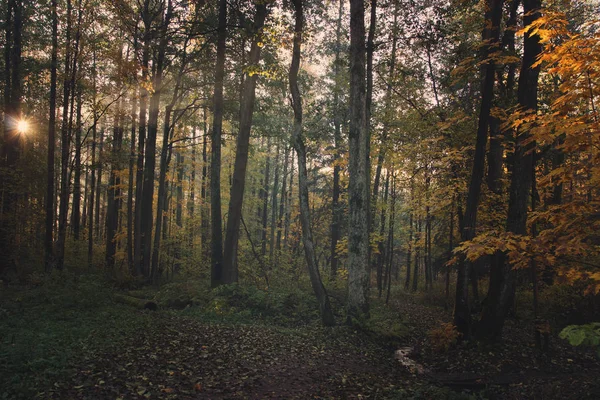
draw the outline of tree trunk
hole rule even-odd
[[[163,232],[162,229],[166,230],[166,221],[163,221],[167,211],[167,189],[166,181],[168,169],[171,157],[171,147],[169,143],[172,132],[170,127],[172,110],[174,105],[174,101],[166,107],[165,112],[163,131],[163,141],[160,158],[160,164],[157,213],[156,217],[154,239],[154,243],[151,262],[151,276],[153,283],[157,283],[159,276],[159,264],[161,236]]]
[[[82,137],[82,88],[80,83],[77,83],[77,90],[76,99],[77,97],[76,114],[75,141],[75,153],[73,195],[72,212],[71,217],[73,234],[74,240],[79,240],[81,224],[81,159]]]
[[[183,219],[182,221],[183,213],[183,188],[184,168],[185,158],[180,152],[176,152],[176,169],[177,173],[176,192],[176,224],[179,229],[181,229],[183,225]]]
[[[370,181],[368,163],[369,158],[368,149],[369,136],[367,130],[365,99],[365,49],[364,0],[350,0],[350,98],[349,161],[349,185],[348,189],[349,207],[349,225],[353,229],[349,232],[348,245],[348,323],[354,318],[360,320],[369,316],[368,294],[369,284],[369,273],[368,269],[369,253],[369,189]]]
[[[483,58],[486,62],[483,68],[482,96],[477,133],[474,159],[461,235],[462,242],[474,238],[477,219],[477,212],[479,203],[484,170],[486,145],[487,145],[488,127],[490,112],[492,103],[495,77],[495,64],[493,59],[488,59],[499,40],[499,28],[502,15],[503,0],[488,0],[488,6],[485,21],[485,28],[488,32],[484,36],[488,38],[487,43],[483,48]],[[456,288],[456,297],[454,315],[454,324],[466,340],[471,336],[471,322],[470,307],[468,297],[468,288],[471,265],[463,258],[459,264]]]
[[[277,211],[277,197],[278,193],[280,161],[279,159],[280,155],[279,151],[280,149],[279,142],[276,151],[274,179],[271,200],[271,212],[270,229],[269,252],[269,260],[272,261],[274,256],[275,240],[275,234]]]
[[[254,74],[244,79],[243,98],[240,110],[241,119],[237,142],[235,162],[231,190],[226,235],[224,246],[224,258],[222,274],[222,282],[227,284],[237,282],[238,278],[237,257],[237,251],[244,193],[250,134],[255,101],[255,89],[258,75]],[[267,4],[259,3],[256,7],[254,22],[254,35],[249,56],[251,65],[257,65],[260,59],[261,48],[258,33],[262,28],[268,12]]]
[[[139,120],[136,171],[135,215],[134,213],[134,258],[135,274],[139,276],[143,275],[142,256],[142,214],[143,192],[143,177],[145,153],[145,144],[147,125],[147,106],[149,93],[145,85],[141,85],[140,90],[140,97]],[[149,0],[145,0],[144,9],[142,13],[145,29],[143,37],[142,62],[142,82],[146,82],[148,78],[148,70],[149,66],[151,33],[150,28],[151,23],[148,19],[148,4]]]
[[[211,167],[210,171],[211,175],[210,191],[211,205],[211,286],[214,287],[224,283],[223,258],[223,240],[221,206],[221,146],[223,111],[223,89],[227,26],[227,0],[219,0],[219,6],[217,52],[217,56],[215,68],[215,82],[213,102],[213,123],[211,141]]]
[[[396,176],[394,172],[392,172],[392,178],[391,201],[391,208],[389,218],[388,249],[387,283],[386,305],[388,304],[390,295],[391,287],[391,274],[393,265],[394,253],[394,230],[395,214],[396,192]]]
[[[153,80],[153,91],[150,101],[148,117],[147,137],[145,151],[145,158],[143,178],[143,188],[141,208],[141,241],[143,273],[145,277],[155,279],[155,275],[151,277],[151,273],[157,271],[151,271],[152,248],[153,208],[154,191],[155,181],[154,181],[156,157],[156,145],[160,100],[163,89],[162,84],[164,64],[169,35],[167,35],[168,29],[173,13],[173,7],[172,0],[168,0],[167,8],[161,25],[160,40],[158,45],[154,79]]]
[[[342,134],[341,130],[343,119],[343,111],[340,105],[340,93],[342,89],[340,83],[341,45],[341,29],[343,14],[343,6],[344,0],[339,0],[338,18],[336,29],[336,41],[334,67],[334,77],[335,81],[334,92],[334,113],[333,117],[334,127],[334,147],[333,170],[332,209],[331,238],[331,254],[330,279],[335,280],[338,268],[337,244],[341,236],[342,210],[339,203],[340,193],[340,174],[341,170],[340,161],[342,142]]]
[[[270,174],[270,170],[271,158],[270,154],[271,140],[270,136],[267,141],[267,156],[265,162],[265,168],[263,186],[261,190],[261,198],[263,201],[261,215],[261,245],[261,256],[264,258],[266,254],[267,240],[268,207],[269,194]]]
[[[373,201],[377,198],[380,182],[383,163],[387,147],[388,121],[393,116],[390,114],[394,112],[391,105],[393,88],[392,83],[395,71],[397,44],[397,33],[396,31],[399,5],[399,2],[395,2],[393,26],[391,57],[388,74],[388,81],[386,86],[385,101],[385,110],[386,114],[383,127],[378,155],[374,180],[372,197]]]
[[[414,268],[413,274],[412,291],[415,292],[418,288],[418,283],[419,273],[421,258],[421,248],[420,244],[416,245]],[[420,216],[418,216],[416,221],[417,229],[417,242],[420,243],[421,241],[422,226]]]
[[[122,142],[123,130],[121,125],[122,121],[122,101],[119,100],[115,111],[112,144],[112,148],[110,160],[111,164],[107,195],[106,228],[106,250],[105,255],[106,265],[109,270],[114,273],[115,262],[115,258],[117,247],[116,235],[118,230],[119,213],[121,200],[121,192],[120,188],[121,180],[119,174],[121,168],[120,161]]]
[[[60,177],[61,181],[59,199],[59,224],[56,254],[56,266],[60,271],[63,267],[64,261],[64,237],[66,233],[66,218],[68,203],[68,177],[69,149],[68,114],[70,94],[70,81],[71,53],[72,49],[71,38],[72,10],[72,5],[71,0],[67,0],[67,13],[65,67],[63,85],[63,103],[61,133],[61,172]]]
[[[286,146],[283,169],[282,183],[282,187],[280,199],[279,204],[279,212],[277,224],[277,235],[276,246],[278,253],[281,249],[281,240],[283,232],[283,223],[284,219],[285,207],[287,196],[287,178],[288,172],[289,152],[290,148]]]
[[[93,112],[92,138],[91,151],[91,172],[90,185],[88,220],[88,268],[91,268],[93,264],[93,249],[94,227],[96,188],[96,172],[97,168],[96,161],[96,151],[97,129],[98,118],[97,111],[97,94],[96,77],[97,73],[96,66],[96,52],[94,47],[92,55],[93,60],[92,67]]]
[[[535,143],[529,140],[530,135],[527,130],[516,131],[516,139],[511,180],[508,212],[506,224],[506,231],[518,235],[527,235],[526,225],[529,194],[532,187]],[[482,312],[481,321],[477,333],[480,339],[494,340],[500,337],[506,316],[511,306],[511,301],[515,287],[515,273],[505,254],[499,252],[493,256],[493,260],[487,301]],[[518,101],[521,112],[530,113],[537,111],[537,101],[538,81],[540,66],[532,67],[541,51],[540,37],[536,34],[527,33],[524,40],[524,51],[518,87]],[[524,26],[528,26],[540,17],[541,0],[523,0],[524,14],[523,20]]]
[[[409,215],[409,237],[408,241],[407,260],[407,264],[406,262],[407,267],[406,278],[404,286],[405,291],[409,289],[411,277],[411,263],[413,243],[413,215],[412,210]],[[412,189],[411,192],[412,194]]]
[[[366,83],[365,106],[365,119],[366,147],[365,151],[366,157],[365,163],[367,180],[366,179],[367,191],[367,196],[370,196],[371,168],[370,158],[371,142],[370,138],[371,132],[371,122],[373,91],[373,57],[375,48],[374,41],[376,26],[376,10],[377,0],[370,0],[370,20],[366,46]],[[374,232],[375,224],[374,224],[376,201],[377,195],[374,195],[373,200],[367,210],[367,226],[370,239],[370,233]],[[370,243],[367,247],[367,256],[369,263],[371,260],[371,248]],[[367,265],[367,275],[371,274]]]
[[[201,212],[200,234],[201,238],[201,247],[203,255],[209,254],[209,249],[207,245],[209,241],[210,233],[210,203],[207,208],[206,200],[208,195],[207,190],[209,187],[210,183],[208,179],[209,173],[208,155],[207,151],[208,145],[208,125],[206,108],[204,108],[203,116],[204,118],[204,132],[202,144],[202,163],[200,196]],[[221,242],[222,240],[222,233],[221,235]]]
[[[194,125],[192,132],[191,169],[189,183],[189,194],[187,204],[187,210],[188,220],[187,224],[188,228],[188,247],[193,250],[196,224],[194,216],[195,210],[195,205],[196,197],[195,199],[196,187],[196,164],[197,166],[196,147],[197,143],[196,138],[197,127]],[[205,182],[202,178],[201,184],[202,188]],[[206,209],[202,202],[202,210]],[[203,135],[204,139],[202,140],[206,141],[206,135]],[[202,245],[204,245],[204,236],[203,238]],[[203,203],[204,200],[204,198],[200,198]],[[203,217],[201,221],[205,221]]]
[[[378,249],[379,253],[377,259],[377,279],[378,297],[381,298],[383,289],[385,285],[383,281],[383,270],[386,258],[386,251],[383,238],[385,233],[385,225],[386,213],[385,213],[388,197],[390,178],[389,171],[386,175],[385,187],[384,191],[383,204],[380,215],[380,227],[378,245]]]
[[[0,186],[2,186],[0,214],[0,251],[2,255],[0,259],[0,274],[7,268],[16,268],[15,252],[17,231],[17,209],[19,181],[15,170],[18,166],[22,146],[20,142],[18,128],[15,122],[21,120],[22,116],[21,110],[22,94],[22,48],[23,6],[21,0],[9,0],[6,5],[6,20],[4,21],[6,37],[5,45],[4,130],[4,141],[0,161],[0,167],[9,173],[0,170],[1,175]]]
[[[310,221],[309,197],[306,162],[306,151],[302,135],[302,120],[303,116],[302,101],[297,79],[301,55],[301,47],[304,21],[302,0],[293,0],[295,12],[295,24],[292,60],[289,72],[289,81],[294,113],[294,123],[292,137],[292,142],[298,157],[298,180],[300,211],[300,217],[302,229],[302,235],[307,265],[312,287],[318,301],[322,321],[325,326],[333,326],[335,322],[328,295],[322,283],[314,246]]]
[[[47,185],[45,209],[46,213],[45,224],[45,239],[44,243],[45,255],[45,271],[49,273],[52,269],[54,261],[53,240],[54,218],[55,196],[54,189],[55,170],[56,126],[56,106],[57,84],[57,66],[58,62],[57,58],[58,46],[58,27],[57,0],[51,0],[52,26],[52,47],[50,79],[49,117],[47,163]]]
[[[127,208],[127,255],[129,270],[132,275],[136,275],[136,268],[134,260],[134,210],[133,206],[134,194],[135,165],[136,157],[136,124],[137,106],[136,89],[133,90],[131,97],[131,112],[130,116],[131,124],[131,132],[129,161]],[[134,45],[134,48],[137,48],[137,40]]]

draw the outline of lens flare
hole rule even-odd
[[[25,120],[18,120],[17,123],[16,128],[19,133],[24,134],[28,132],[29,128],[29,123]]]

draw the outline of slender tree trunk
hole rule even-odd
[[[432,288],[432,264],[430,246],[431,225],[431,221],[429,201],[429,196],[430,180],[431,180],[428,169],[428,165],[427,164],[426,169],[425,185],[426,199],[425,213],[426,211],[425,222],[425,271],[426,283],[425,287],[427,291]]]
[[[160,100],[163,89],[162,84],[166,52],[169,36],[167,33],[173,13],[173,5],[172,0],[168,0],[166,7],[166,13],[161,24],[160,36],[160,40],[158,45],[154,79],[153,80],[153,92],[150,98],[148,117],[147,137],[145,151],[145,158],[143,178],[143,190],[141,208],[141,235],[142,263],[144,276],[155,280],[157,271],[151,271],[152,251],[153,205],[155,180],[154,182],[156,155],[156,145]]]
[[[499,28],[502,15],[503,0],[488,0],[488,6],[485,21],[485,29],[489,31],[485,36],[488,40],[483,51],[483,57],[486,61],[483,71],[482,96],[477,133],[474,159],[461,235],[461,241],[471,240],[475,235],[478,208],[484,171],[485,153],[487,142],[489,117],[492,103],[495,77],[495,64],[493,59],[488,59],[490,54],[494,51],[494,47],[498,45],[499,37]],[[463,258],[459,264],[456,288],[456,297],[454,315],[454,324],[466,340],[471,334],[471,319],[468,295],[468,288],[471,265]]]
[[[450,213],[449,230],[448,253],[448,259],[449,261],[452,257],[454,246],[454,204],[456,196],[454,194],[450,206]],[[450,267],[445,265],[445,310],[447,311],[449,307],[450,287]]]
[[[95,207],[96,205],[95,214],[95,232],[96,242],[100,241],[101,237],[101,226],[100,221],[101,217],[100,213],[101,209],[102,191],[102,180],[103,170],[104,156],[103,152],[104,148],[104,129],[105,128],[101,127],[99,135],[99,139],[98,172],[96,194]]]
[[[75,155],[74,176],[73,195],[72,212],[71,217],[73,234],[74,240],[79,240],[81,224],[81,159],[82,137],[82,88],[80,83],[77,83],[77,90],[76,99],[77,97],[76,114],[75,141]]]
[[[217,51],[217,55],[215,69],[215,83],[213,101],[213,121],[211,141],[211,167],[210,171],[211,175],[210,191],[211,205],[211,286],[214,287],[224,283],[223,258],[223,240],[221,206],[221,146],[223,111],[223,92],[224,70],[227,28],[227,0],[219,0],[219,6]]]
[[[389,218],[388,249],[388,254],[387,281],[387,285],[386,304],[388,304],[390,296],[391,286],[391,276],[393,264],[394,256],[394,230],[395,214],[396,192],[396,176],[394,172],[392,172],[392,178],[391,201],[391,208]]]
[[[176,170],[177,174],[176,191],[176,223],[177,227],[181,229],[183,225],[183,188],[184,168],[185,158],[180,152],[176,152]]]
[[[374,41],[376,26],[376,10],[377,0],[370,0],[370,21],[366,47],[366,83],[365,106],[365,132],[366,136],[365,140],[366,144],[365,152],[366,156],[365,164],[367,177],[366,182],[367,196],[370,196],[371,168],[370,158],[371,144],[370,135],[371,137],[371,122],[373,91],[373,57],[375,48]],[[370,233],[374,232],[375,226],[374,221],[377,195],[374,195],[373,200],[367,210],[367,226],[370,241]],[[371,262],[371,247],[369,242],[367,249],[367,257],[369,262]],[[370,275],[369,265],[367,267],[367,274]]]
[[[189,194],[187,203],[188,227],[188,245],[190,249],[193,249],[194,245],[195,230],[196,226],[194,215],[195,211],[195,207],[196,179],[196,167],[197,163],[196,152],[196,147],[197,143],[196,138],[197,129],[195,125],[193,128],[192,135],[191,168],[189,183]],[[204,186],[204,179],[202,179],[201,183],[202,189]],[[203,202],[202,204],[202,210],[205,209]],[[202,245],[204,245],[204,238],[202,238]],[[204,135],[204,141],[206,141],[206,135]],[[204,218],[202,218],[202,223],[204,222]],[[205,199],[201,198],[201,202]]]
[[[318,301],[322,321],[325,326],[333,326],[335,322],[328,295],[322,283],[319,270],[312,234],[310,220],[309,197],[306,163],[306,151],[302,135],[302,120],[303,116],[302,101],[297,79],[301,55],[301,48],[304,19],[302,0],[293,0],[295,12],[295,24],[292,60],[289,72],[289,82],[294,114],[294,123],[292,141],[298,157],[298,180],[300,211],[300,217],[302,228],[302,235],[307,265],[312,287]]]
[[[96,186],[96,172],[97,168],[96,161],[96,151],[97,129],[98,120],[97,109],[97,95],[96,76],[97,72],[96,65],[96,52],[94,47],[92,54],[93,54],[92,71],[93,108],[92,112],[93,116],[91,152],[91,171],[90,186],[88,220],[88,268],[91,268],[93,264],[93,249],[94,227],[95,206]]]
[[[368,163],[369,165],[368,143],[369,139],[365,101],[365,49],[364,0],[350,0],[350,98],[349,161],[349,186],[348,190],[349,204],[349,225],[353,229],[349,232],[348,245],[348,322],[354,318],[360,320],[369,316],[368,294],[369,284],[368,264],[369,260],[369,189],[370,181]]]
[[[279,204],[279,212],[277,224],[277,237],[276,248],[278,252],[281,250],[281,240],[283,232],[283,223],[284,219],[285,207],[287,196],[287,178],[288,172],[289,152],[290,148],[286,146],[284,160],[282,182],[282,187],[280,199]]]
[[[258,75],[254,74],[244,80],[243,97],[240,114],[241,114],[240,127],[237,139],[236,154],[231,190],[226,236],[224,247],[224,256],[222,282],[227,283],[233,283],[238,281],[237,252],[246,175],[250,134],[255,101],[255,89]],[[260,39],[257,34],[262,28],[268,12],[267,4],[259,3],[256,7],[254,22],[254,33],[249,58],[250,65],[257,65],[260,59],[261,47],[259,43]]]
[[[52,26],[52,44],[50,88],[50,94],[49,103],[50,107],[49,114],[47,174],[47,185],[45,209],[46,213],[45,224],[45,239],[44,243],[45,255],[45,268],[46,272],[51,272],[54,262],[53,239],[55,196],[55,189],[54,182],[55,176],[56,126],[56,107],[57,85],[57,73],[58,61],[57,57],[58,47],[58,27],[57,0],[51,0]]]
[[[387,147],[387,136],[389,128],[388,124],[388,120],[392,118],[392,113],[394,112],[391,105],[393,90],[393,86],[392,84],[395,72],[397,45],[397,21],[399,9],[399,2],[395,2],[393,26],[392,41],[391,58],[388,73],[388,81],[386,86],[385,101],[385,110],[386,114],[384,124],[380,141],[380,145],[378,154],[372,194],[373,202],[375,200],[378,194],[383,164]]]
[[[386,176],[385,187],[383,201],[384,206],[382,207],[380,215],[380,229],[379,233],[380,239],[378,242],[378,248],[379,252],[377,260],[377,281],[378,295],[380,299],[382,295],[383,288],[385,288],[385,284],[383,281],[383,269],[385,264],[386,256],[386,251],[383,238],[385,233],[386,206],[387,204],[389,188],[390,178],[389,170]]]
[[[421,260],[421,247],[419,243],[416,247],[414,267],[413,275],[412,290],[413,292],[417,291],[418,287],[419,272]],[[421,218],[419,215],[416,222],[417,228],[417,242],[420,243],[421,239],[422,227]]]
[[[516,131],[516,140],[510,189],[508,214],[506,224],[506,231],[518,235],[527,235],[526,227],[529,195],[532,187],[535,143],[529,140],[530,136],[528,130]],[[494,340],[500,337],[506,316],[511,306],[515,284],[515,272],[507,258],[506,254],[499,252],[493,256],[493,260],[487,301],[482,313],[480,325],[477,332],[480,339]],[[518,101],[521,112],[537,112],[537,103],[538,79],[541,66],[532,67],[542,50],[539,35],[528,32],[525,37],[523,58],[518,87]],[[523,22],[526,27],[536,21],[540,16],[541,0],[523,0],[524,13]]]
[[[140,276],[144,274],[142,263],[142,226],[143,178],[145,151],[145,147],[147,115],[148,91],[145,85],[140,85],[140,92],[139,121],[137,150],[136,173],[136,181],[134,223],[134,261],[135,275]],[[149,75],[148,71],[150,54],[151,27],[151,23],[148,19],[148,13],[147,9],[149,0],[145,0],[145,7],[142,13],[145,29],[143,38],[142,61],[142,82],[146,82]]]
[[[338,18],[336,30],[336,45],[335,50],[334,73],[335,84],[334,89],[334,143],[333,176],[332,207],[331,240],[331,256],[330,276],[333,281],[336,277],[338,268],[337,244],[341,236],[342,210],[339,203],[340,193],[340,176],[341,168],[340,164],[342,141],[342,134],[341,130],[343,119],[343,111],[340,105],[340,93],[342,89],[340,84],[341,50],[341,29],[343,14],[343,6],[344,0],[339,0]]]
[[[288,250],[289,240],[289,236],[291,221],[291,217],[292,199],[293,191],[294,183],[293,185],[294,171],[294,162],[295,158],[294,156],[295,152],[292,152],[291,161],[290,168],[291,166],[290,176],[290,180],[289,189],[287,195],[287,202],[284,226],[284,237],[283,248]]]
[[[152,255],[151,272],[151,276],[154,283],[158,283],[159,273],[159,265],[161,234],[164,227],[164,233],[166,233],[167,225],[164,219],[167,214],[167,187],[166,180],[168,171],[168,167],[171,157],[171,151],[169,142],[171,135],[171,131],[170,127],[172,110],[174,105],[171,103],[166,107],[165,112],[163,134],[163,141],[160,160],[160,164],[157,213],[156,217],[154,239],[154,243]]]
[[[263,186],[261,190],[261,198],[263,201],[261,215],[261,251],[261,256],[263,257],[266,255],[267,239],[268,208],[270,176],[270,170],[271,158],[270,153],[271,141],[270,137],[267,142],[267,155],[265,163],[265,169]]]
[[[404,286],[405,291],[409,289],[411,277],[411,263],[412,259],[413,237],[413,215],[412,210],[409,215],[409,235],[407,255],[407,267],[406,278]],[[412,189],[411,192],[412,194]]]
[[[2,255],[0,259],[0,275],[4,269],[12,267],[16,269],[15,250],[17,245],[18,221],[17,217],[19,181],[17,170],[22,148],[19,137],[20,133],[15,122],[21,120],[22,116],[21,110],[22,94],[22,51],[23,5],[20,0],[9,0],[6,4],[6,20],[4,21],[6,37],[5,46],[5,81],[4,94],[5,98],[4,111],[4,141],[0,161],[0,167],[9,173],[3,173],[0,168],[0,184],[2,188],[0,214],[0,251]]]
[[[279,178],[280,162],[279,158],[280,156],[279,151],[280,147],[279,142],[276,149],[275,166],[274,179],[271,200],[271,214],[270,229],[269,252],[269,260],[273,260],[274,255],[275,241],[275,234],[277,211],[277,198],[279,187]]]
[[[205,108],[203,113],[204,119],[204,133],[202,145],[202,170],[201,172],[202,176],[201,191],[200,195],[202,208],[201,209],[201,245],[203,254],[209,254],[209,247],[207,246],[210,235],[210,208],[206,206],[207,190],[210,184],[208,180],[209,172],[208,155],[207,151],[208,141],[208,130],[207,113]],[[222,234],[221,239],[222,241]]]
[[[130,116],[131,124],[131,133],[129,161],[127,208],[127,255],[129,270],[132,275],[136,275],[136,268],[134,260],[134,187],[135,173],[136,151],[136,126],[137,106],[136,89],[134,89],[131,96],[131,112]],[[133,47],[137,49],[137,40]]]
[[[117,241],[116,237],[118,228],[121,192],[120,188],[121,180],[119,174],[121,168],[120,161],[123,131],[121,124],[122,122],[122,100],[119,100],[115,111],[111,154],[110,161],[111,166],[107,194],[106,227],[106,250],[105,254],[106,266],[114,274],[115,261],[115,257],[117,249]]]
[[[72,5],[71,0],[67,0],[67,16],[66,39],[65,68],[63,86],[63,107],[61,133],[61,178],[60,193],[59,197],[60,201],[59,210],[59,224],[56,254],[56,265],[57,269],[62,270],[64,263],[64,251],[68,205],[68,194],[69,188],[68,175],[68,171],[70,148],[70,141],[68,129],[68,115],[71,83],[70,85],[71,67],[71,53],[72,49],[71,38],[72,10]]]

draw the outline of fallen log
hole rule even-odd
[[[158,308],[157,304],[153,301],[149,300],[136,298],[131,296],[119,294],[115,294],[114,297],[115,301],[119,303],[128,305],[134,307],[138,309],[146,309],[156,311]]]

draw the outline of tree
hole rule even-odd
[[[210,180],[211,222],[211,286],[215,287],[223,282],[223,250],[222,252],[223,241],[221,207],[221,149],[223,114],[223,87],[227,26],[227,0],[219,0],[217,49],[215,71],[215,80],[213,100],[213,121],[211,141],[211,176]]]
[[[235,162],[231,190],[224,251],[223,273],[222,277],[223,283],[230,284],[238,281],[237,252],[246,177],[246,171],[248,159],[248,150],[255,100],[255,91],[258,73],[252,73],[244,80],[242,101],[240,107],[240,125],[237,140]],[[252,42],[249,57],[250,66],[256,67],[260,59],[261,48],[260,33],[269,10],[268,3],[263,1],[255,3],[255,11]]]
[[[292,0],[295,11],[295,22],[292,60],[289,72],[289,81],[292,100],[292,107],[294,111],[294,124],[292,136],[292,143],[297,153],[298,165],[298,179],[300,210],[300,217],[302,228],[302,237],[305,253],[305,257],[312,287],[318,301],[322,321],[325,326],[331,326],[336,323],[332,312],[327,293],[322,283],[315,252],[310,219],[310,214],[306,162],[306,151],[302,135],[302,101],[298,83],[298,72],[300,63],[303,26],[304,21],[302,0]]]
[[[365,93],[365,47],[364,2],[360,0],[350,0],[350,96],[349,100],[350,112],[349,143],[349,185],[348,189],[349,205],[349,225],[353,229],[349,232],[348,243],[348,320],[368,318],[369,314],[368,296],[369,282],[368,264],[369,250],[369,162],[368,145],[369,136],[367,131]]]
[[[485,21],[485,29],[489,29],[488,33],[483,36],[488,39],[485,44],[483,58],[485,63],[482,87],[482,95],[478,123],[474,158],[461,234],[461,240],[466,241],[471,240],[475,235],[477,216],[483,178],[486,146],[487,144],[489,119],[492,103],[495,78],[495,61],[490,57],[492,52],[499,43],[499,29],[502,12],[503,0],[489,0]],[[463,259],[459,265],[458,270],[454,316],[454,323],[460,333],[466,337],[470,335],[471,326],[470,311],[468,296],[468,289],[471,265]]]
[[[47,181],[46,202],[45,213],[46,211],[45,228],[45,240],[44,244],[45,252],[45,271],[51,271],[53,264],[53,255],[54,257],[53,244],[54,216],[55,199],[54,186],[55,173],[54,170],[56,138],[56,109],[57,77],[58,27],[57,4],[57,0],[52,0],[51,4],[52,26],[52,46],[50,80],[48,136],[47,167]]]
[[[530,133],[525,129],[516,131],[516,139],[509,195],[509,205],[506,223],[506,231],[516,235],[524,235],[528,232],[526,226],[527,220],[529,194],[532,186],[535,142],[530,140]],[[515,271],[503,252],[496,252],[493,260],[487,301],[482,313],[481,321],[477,329],[477,334],[479,338],[495,340],[501,335],[505,318],[511,306],[510,302],[513,296],[515,281]],[[528,114],[537,112],[538,90],[538,80],[541,66],[536,61],[542,50],[539,35],[533,30],[528,30],[524,40],[524,51],[518,85],[518,106],[521,113]],[[541,0],[523,0],[524,12],[523,23],[528,27],[540,17]]]

